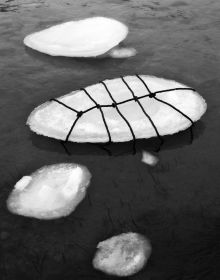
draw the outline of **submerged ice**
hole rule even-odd
[[[129,232],[114,236],[104,241],[100,242],[97,246],[97,251],[95,255],[93,261],[93,267],[108,274],[119,276],[129,276],[135,274],[143,268],[151,254],[151,246],[148,240],[143,236],[137,233]]]
[[[7,201],[7,208],[13,213],[25,216],[38,218],[39,219],[51,219],[69,215],[77,206],[82,201],[86,194],[86,190],[90,182],[91,175],[87,168],[83,166],[75,164],[57,164],[43,167],[29,176],[22,177],[16,184]]]

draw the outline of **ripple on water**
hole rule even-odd
[[[32,1],[25,1],[25,3],[21,0],[17,0],[16,2],[13,0],[6,0],[2,2],[4,3],[0,3],[0,12],[4,13],[5,12],[16,12],[20,10],[28,10],[33,8],[37,8],[42,7],[40,6],[46,2],[44,0]]]

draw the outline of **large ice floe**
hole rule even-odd
[[[54,56],[81,57],[95,57],[104,54],[116,46],[123,40],[125,39],[128,33],[128,29],[126,25],[114,19],[103,17],[93,17],[85,19],[67,22],[53,26],[43,30],[29,35],[24,38],[24,44],[29,47],[38,51],[44,53]]]
[[[41,219],[53,219],[69,215],[85,197],[87,188],[90,182],[91,175],[86,167],[76,164],[62,163],[64,164],[57,164],[43,167],[29,176],[22,177],[16,184],[7,201],[7,206],[10,212],[21,215]]]
[[[151,253],[151,246],[148,240],[143,236],[137,233],[128,232],[130,233],[124,233],[110,238],[104,241],[100,242],[97,246],[97,251],[93,259],[93,265],[95,269],[100,270],[108,274],[119,276],[129,276],[134,274],[141,270],[144,266],[149,258]]]
[[[36,108],[30,115],[27,122],[31,130],[39,134],[57,139],[75,142],[118,142],[129,141],[135,138],[148,138],[176,133],[189,127],[205,113],[207,105],[204,99],[196,92],[192,89],[175,81],[158,78],[153,76],[139,75],[135,76],[128,76],[104,81],[73,92],[45,103]]]

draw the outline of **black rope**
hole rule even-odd
[[[65,142],[67,142],[69,138],[71,133],[72,133],[72,131],[80,117],[82,116],[84,112],[82,111],[78,111],[62,102],[54,98],[50,99],[50,101],[52,101],[56,102],[60,104],[68,109],[72,110],[73,112],[77,113],[77,117],[73,123],[66,137]]]
[[[64,149],[67,155],[68,153],[69,157],[71,154],[66,146],[66,142],[61,140],[60,142]]]
[[[186,87],[175,88],[163,90],[158,91],[154,92],[151,92],[151,91],[145,82],[140,76],[141,75],[135,74],[136,77],[140,80],[141,80],[144,85],[148,91],[149,93],[149,97],[152,93],[152,95],[155,95],[159,93],[168,92],[178,90],[186,90],[195,91],[195,89],[188,87],[184,88]]]
[[[142,81],[142,82],[150,94],[149,95],[150,98],[153,98],[158,101],[162,103],[167,105],[175,110],[181,114],[191,122],[193,126],[194,123],[190,117],[189,117],[180,110],[179,109],[175,107],[171,104],[160,99],[156,97],[156,94],[159,93],[171,91],[180,90],[191,90],[195,91],[194,89],[190,88],[176,88],[167,90],[163,90],[155,92],[152,93],[148,87],[143,79],[137,74],[136,73],[136,77],[141,81]]]
[[[167,105],[175,110],[181,114],[191,122],[193,126],[194,123],[190,117],[189,117],[184,113],[177,108],[175,107],[171,104],[162,100],[157,98],[158,97],[154,97],[154,99],[162,103]]]
[[[65,142],[67,142],[68,141],[71,134],[73,130],[73,129],[81,116],[82,116],[83,113],[81,113],[81,114],[77,116],[77,117],[73,123],[66,137]]]
[[[58,103],[71,110],[75,112],[76,113],[78,113],[78,111],[69,106],[62,102],[54,98],[53,98],[49,100],[52,101],[53,101]]]
[[[181,87],[183,88],[179,87],[181,88],[176,88],[164,90],[162,90],[154,92],[154,94],[156,94],[160,93],[173,91],[178,90],[186,90],[195,91],[195,89],[187,87],[188,88]]]
[[[149,93],[149,97],[151,93],[151,92],[144,80],[137,74],[135,74],[136,77],[140,80],[141,80],[144,85]]]
[[[133,91],[125,80],[124,77],[121,76],[121,78],[123,82],[131,93],[135,102],[137,102],[143,112],[150,122],[154,129],[158,138],[159,138],[162,143],[163,141],[163,140],[156,127],[152,119],[147,113],[144,109],[141,103],[135,95]]]
[[[126,118],[121,112],[117,106],[133,101],[137,102],[143,112],[150,122],[155,131],[156,135],[160,140],[163,144],[163,139],[160,134],[157,128],[152,119],[146,111],[140,101],[142,99],[147,97],[152,98],[170,107],[182,115],[192,123],[192,126],[194,123],[191,118],[184,113],[180,110],[171,104],[156,97],[157,94],[167,92],[178,90],[187,90],[196,91],[192,88],[176,88],[163,90],[152,92],[144,80],[137,73],[136,76],[143,84],[147,90],[148,94],[140,96],[135,96],[134,92],[126,81],[124,77],[121,77],[122,81],[131,93],[132,94],[132,98],[118,102],[114,99],[112,95],[105,82],[103,81],[100,82],[104,87],[107,92],[113,103],[106,105],[102,105],[98,104],[92,96],[88,92],[85,88],[79,89],[83,91],[90,99],[95,105],[83,111],[79,111],[54,98],[50,99],[50,101],[54,101],[68,109],[69,109],[76,113],[76,118],[73,123],[66,137],[65,142],[67,142],[75,126],[82,115],[94,109],[99,109],[108,137],[110,144],[112,141],[111,134],[102,108],[112,107],[116,109],[121,118],[125,121],[131,133],[133,139],[134,149],[134,153],[136,150],[136,139],[135,134],[129,122]]]
[[[104,81],[99,82],[104,86],[106,90],[113,102],[112,105],[112,107],[116,109],[119,115],[120,115],[127,125],[132,135],[134,143],[134,152],[136,151],[136,147],[135,149],[136,143],[136,138],[133,130],[130,124],[126,118],[124,117],[120,110],[119,110],[117,105],[118,105],[112,95],[107,86],[104,82]]]
[[[91,96],[85,88],[81,88],[81,90],[85,92],[85,93],[96,106],[97,109],[99,109],[102,117],[103,121],[104,124],[108,135],[109,141],[110,144],[112,142],[111,137],[111,135],[106,121],[102,108]]]

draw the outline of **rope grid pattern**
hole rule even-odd
[[[50,101],[54,101],[70,110],[71,110],[77,114],[75,119],[66,137],[65,142],[68,142],[70,136],[75,126],[80,118],[86,113],[94,109],[99,109],[108,137],[108,142],[111,143],[112,141],[111,134],[102,108],[110,107],[115,108],[120,117],[123,119],[129,129],[132,136],[135,150],[135,143],[136,139],[135,134],[132,127],[127,119],[122,113],[119,108],[119,105],[124,104],[128,102],[134,101],[138,104],[140,108],[151,124],[154,129],[157,136],[161,143],[163,143],[163,139],[160,134],[158,130],[151,117],[147,113],[141,103],[140,100],[147,97],[153,98],[159,102],[164,104],[170,107],[179,113],[191,122],[192,126],[194,123],[191,118],[183,112],[171,104],[160,99],[156,95],[160,93],[169,92],[177,90],[188,90],[195,91],[195,89],[187,87],[185,88],[176,88],[151,92],[145,81],[136,73],[136,77],[140,80],[147,90],[148,94],[140,96],[136,96],[134,92],[126,81],[122,76],[120,77],[122,81],[127,88],[130,92],[132,96],[131,98],[125,100],[120,102],[116,102],[111,93],[109,89],[104,81],[100,81],[99,83],[102,84],[109,96],[112,101],[112,104],[106,105],[101,105],[96,102],[84,87],[79,90],[83,91],[94,104],[95,105],[83,111],[79,111],[54,98],[50,99]]]

